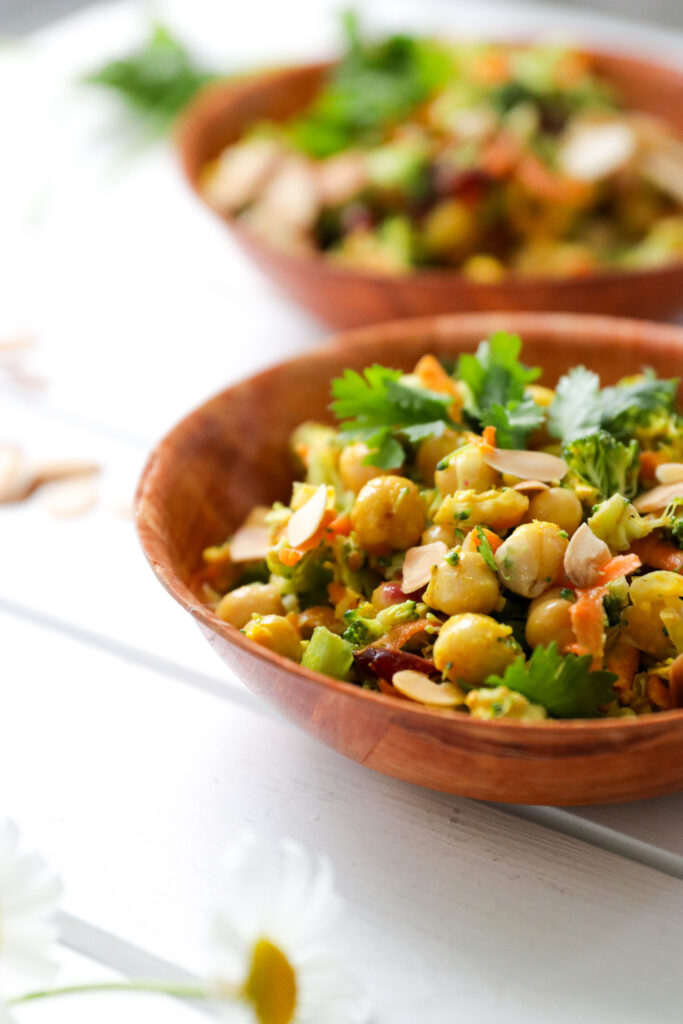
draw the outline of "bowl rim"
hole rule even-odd
[[[175,424],[154,447],[141,474],[135,494],[134,515],[138,539],[144,554],[158,580],[171,596],[203,626],[263,664],[264,668],[276,667],[311,683],[321,685],[342,697],[361,700],[395,714],[405,712],[414,716],[416,724],[449,726],[462,730],[476,739],[495,736],[490,730],[506,730],[509,739],[527,740],[531,730],[590,739],[622,738],[628,730],[639,729],[641,735],[652,735],[677,725],[683,728],[683,708],[634,717],[591,719],[550,719],[539,721],[479,720],[450,709],[435,708],[367,689],[306,668],[249,640],[240,630],[224,621],[197,597],[176,573],[166,552],[166,546],[148,516],[148,507],[154,498],[156,477],[164,470],[168,456],[172,455],[174,438],[182,434],[190,423],[218,401],[228,400],[232,391],[280,374],[289,366],[311,361],[325,363],[330,356],[365,346],[380,334],[385,339],[408,339],[417,332],[442,326],[447,330],[452,323],[486,334],[500,327],[501,319],[523,337],[525,329],[559,328],[571,334],[592,333],[594,346],[608,349],[615,344],[614,333],[619,330],[646,329],[648,343],[656,347],[680,346],[683,356],[683,326],[655,323],[650,321],[591,314],[516,312],[478,312],[404,318],[337,332],[327,338],[324,344],[273,364],[258,372],[233,382],[226,388],[210,397]]]
[[[288,251],[265,240],[234,214],[223,212],[208,202],[200,187],[200,175],[191,174],[188,147],[194,121],[203,118],[204,112],[249,94],[252,90],[269,81],[275,83],[282,78],[325,71],[337,64],[337,59],[296,63],[246,74],[237,78],[220,79],[205,85],[189,103],[177,120],[174,130],[174,140],[184,176],[204,206],[225,222],[238,237],[298,271],[340,282],[354,282],[412,284],[440,287],[448,284],[459,285],[481,294],[504,291],[526,293],[540,288],[556,290],[559,294],[573,288],[598,288],[622,283],[635,286],[654,277],[683,277],[683,257],[654,267],[622,268],[605,267],[583,275],[559,276],[538,274],[519,276],[508,273],[499,281],[485,282],[471,280],[456,268],[413,268],[405,273],[384,272],[337,265],[326,259],[321,251],[311,255]],[[578,51],[591,57],[623,60],[651,73],[664,73],[679,81],[683,90],[683,71],[672,63],[627,51],[612,50],[579,45]],[[526,41],[509,37],[510,45]]]

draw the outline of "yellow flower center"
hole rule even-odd
[[[290,1024],[294,1016],[297,998],[296,975],[294,969],[283,952],[267,939],[260,939],[254,946],[249,974],[243,989],[244,997],[251,1003],[260,1024]]]

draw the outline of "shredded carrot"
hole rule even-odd
[[[546,166],[539,158],[532,154],[525,154],[517,166],[517,176],[520,182],[527,191],[547,201],[558,202],[569,205],[579,205],[589,196],[590,188],[586,183],[559,175]]]
[[[343,599],[346,593],[346,589],[345,585],[338,582],[332,582],[328,584],[327,590],[329,599],[332,604],[336,605]]]
[[[486,85],[499,85],[509,81],[512,73],[508,56],[504,53],[495,51],[481,53],[471,68],[471,74],[474,81]]]
[[[607,584],[636,570],[641,565],[640,558],[631,554],[614,556],[600,571],[598,584],[590,588],[576,588],[576,601],[570,606],[570,616],[576,642],[568,647],[571,652],[581,655],[590,654],[593,658],[593,668],[600,668],[603,656],[605,636],[603,626],[603,598],[607,591]]]
[[[494,178],[501,178],[510,174],[519,160],[521,151],[518,141],[512,136],[501,132],[496,138],[486,145],[480,156],[480,164],[485,173]]]
[[[493,552],[497,550],[503,542],[502,538],[492,531],[482,526],[482,531],[485,537],[488,541]],[[474,535],[473,539],[476,549],[481,546],[482,541],[477,531],[473,531]]]
[[[427,619],[420,619],[410,622],[404,623],[395,627],[378,640],[368,646],[400,650],[415,636],[420,633],[425,631],[429,623]]]
[[[432,355],[428,354],[420,358],[415,368],[414,372],[423,387],[438,393],[452,396],[454,400],[449,409],[449,416],[456,422],[460,419],[460,415],[463,404],[463,396],[460,388],[457,383],[445,370],[439,361]]]
[[[655,482],[655,472],[658,466],[664,461],[666,461],[666,455],[660,452],[648,451],[640,452],[639,461],[640,465],[639,476],[640,481]]]
[[[639,659],[639,652],[625,637],[619,636],[606,657],[606,669],[618,676],[614,686],[615,690],[621,694],[631,690],[634,676],[637,670]]]
[[[628,553],[628,554],[614,556],[604,565],[600,571],[599,580],[600,585],[605,585],[615,580],[634,572],[641,567],[641,560],[637,554]]]
[[[347,536],[351,531],[351,521],[350,516],[346,513],[342,513],[334,518],[327,527],[327,532],[337,535],[342,535]]]
[[[283,547],[278,554],[279,559],[282,564],[290,567],[295,565],[303,558],[304,552],[297,548]]]
[[[492,448],[496,448],[496,428],[493,426],[486,426],[482,433],[482,445]]]
[[[683,552],[671,543],[664,540],[659,536],[653,534],[632,543],[631,551],[641,559],[642,563],[656,569],[678,572],[683,571]]]

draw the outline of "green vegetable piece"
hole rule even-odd
[[[636,494],[638,484],[639,462],[639,450],[636,440],[627,445],[616,440],[611,434],[604,430],[600,430],[587,436],[579,438],[564,446],[563,455],[571,472],[565,480],[571,486],[573,482],[572,475],[596,490],[600,502],[616,494],[629,499]]]
[[[531,701],[543,705],[553,718],[592,718],[601,715],[601,708],[614,699],[613,685],[617,677],[612,673],[603,670],[591,671],[591,655],[560,655],[554,642],[547,647],[536,647],[527,663],[520,658],[508,666],[504,676],[490,676],[486,681],[487,686],[495,687],[502,685],[521,693]]]
[[[494,426],[496,430],[496,443],[498,448],[521,449],[526,448],[530,434],[541,426],[545,419],[545,412],[531,397],[519,402],[513,399],[504,406],[496,403],[488,410],[482,413],[481,421],[484,426]]]
[[[478,552],[483,558],[485,562],[495,575],[498,571],[491,545],[482,527],[477,525],[475,529],[479,539]]]
[[[350,673],[353,663],[353,649],[352,645],[323,626],[318,626],[314,630],[302,658],[301,664],[305,667],[337,679],[345,680],[349,678]]]
[[[642,517],[630,502],[620,494],[616,493],[596,507],[587,522],[594,534],[605,542],[612,551],[623,552],[629,549],[633,541],[646,536],[658,527],[666,525],[666,516],[659,519]]]

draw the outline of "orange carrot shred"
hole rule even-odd
[[[614,673],[617,677],[614,687],[618,692],[623,693],[631,689],[633,681],[639,662],[639,652],[625,637],[619,636],[606,658],[606,666],[607,670]]]
[[[641,559],[635,554],[628,553],[628,554],[615,556],[602,567],[599,576],[599,584],[604,585],[629,574],[637,570],[641,565]]]
[[[327,528],[328,531],[336,535],[348,535],[351,530],[351,521],[350,516],[346,513],[342,513],[334,518],[329,524]]]
[[[656,535],[652,534],[646,537],[636,541],[631,546],[631,551],[641,559],[642,563],[656,569],[666,570],[674,572],[683,572],[683,551]]]
[[[297,548],[283,547],[278,554],[279,559],[282,564],[290,567],[295,565],[303,558],[304,552]]]
[[[496,447],[496,428],[493,426],[486,426],[483,431],[482,436],[482,444],[494,448]]]
[[[496,533],[484,527],[481,528],[483,535],[488,541],[491,548],[494,553],[501,545],[503,541]],[[482,542],[481,538],[477,532],[475,532],[474,543],[477,548],[480,548]]]

